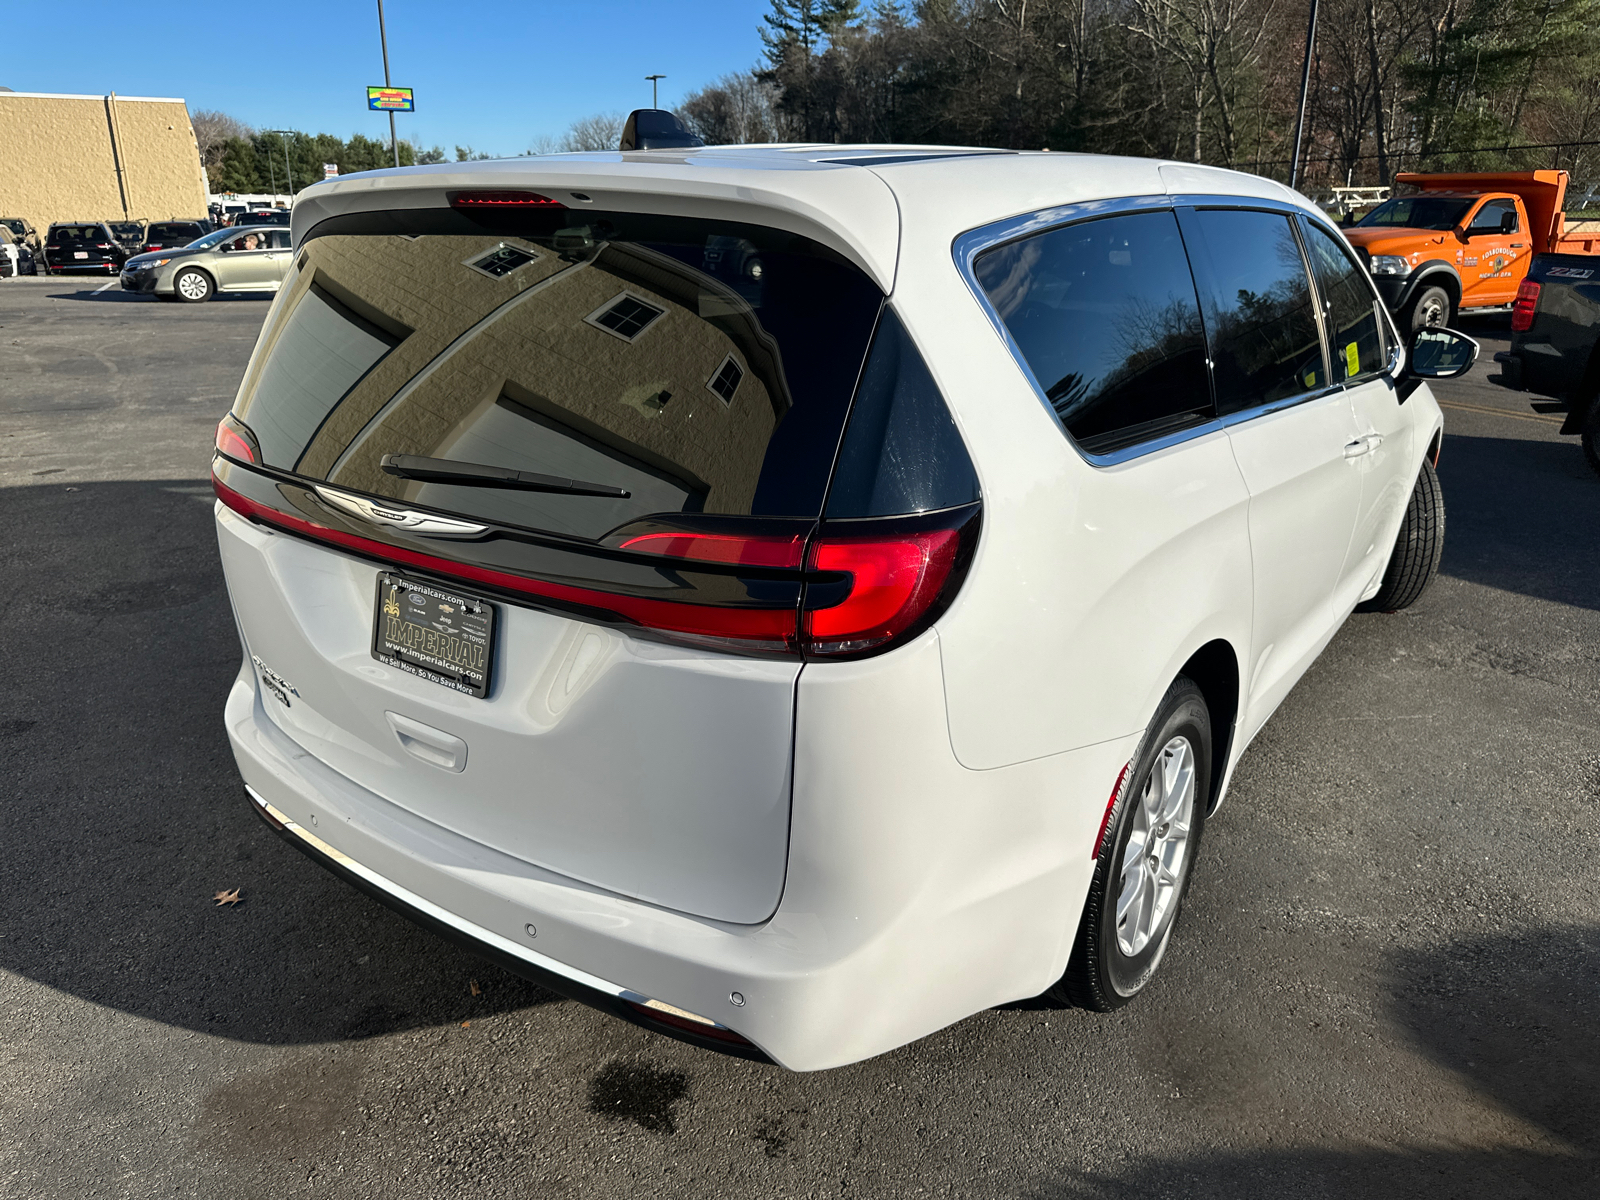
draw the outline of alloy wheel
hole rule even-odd
[[[1120,952],[1130,958],[1142,952],[1164,929],[1177,903],[1185,871],[1196,793],[1196,761],[1191,742],[1180,735],[1167,743],[1156,759],[1133,815],[1133,825],[1122,859],[1116,908],[1116,937]]]

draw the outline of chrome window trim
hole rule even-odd
[[[1237,425],[1345,390],[1344,382],[1210,419],[1200,424],[1108,453],[1098,455],[1083,448],[1065,427],[1021,351],[976,278],[974,266],[977,256],[993,248],[1065,226],[1108,216],[1151,211],[1174,211],[1180,208],[1227,208],[1276,212],[1292,218],[1298,215],[1335,231],[1337,227],[1318,214],[1290,201],[1263,197],[1205,194],[1161,194],[1113,198],[1064,205],[1007,218],[959,234],[951,244],[954,263],[988,320],[1039,401],[1070,446],[1092,467],[1116,466]],[[1305,264],[1323,349],[1326,373],[1327,338],[1322,329],[1321,298],[1309,265]]]

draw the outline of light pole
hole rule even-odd
[[[289,147],[289,139],[293,131],[285,130],[269,130],[265,132],[277,134],[284,139],[284,145],[286,168],[286,188],[289,195],[291,209],[294,195],[292,180],[292,169],[290,164]]]
[[[377,0],[377,6],[380,29],[380,40],[384,65],[385,88],[391,87],[389,62],[387,54],[386,35],[383,12],[383,0]],[[399,169],[400,163],[398,153],[394,113],[392,109],[388,113],[391,132],[391,147],[395,167]]]
[[[653,74],[645,77],[648,81],[652,82],[652,108],[659,108],[658,97],[658,81],[663,78],[667,77],[663,74]]]
[[[1317,18],[1318,0],[1311,0],[1303,66],[1299,107],[1295,133],[1290,185],[1291,189],[1297,188],[1302,137],[1304,129],[1308,96],[1309,79]]]

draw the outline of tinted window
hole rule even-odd
[[[1510,232],[1515,232],[1518,224],[1515,201],[1507,200],[1490,200],[1474,215],[1469,230],[1470,234],[1498,233],[1502,231],[1502,222],[1505,217],[1510,216]]]
[[[1234,210],[1200,210],[1189,215],[1195,231],[1197,274],[1211,345],[1218,410],[1227,415],[1325,386],[1321,343],[1305,266],[1288,217],[1277,213]]]
[[[682,218],[569,210],[475,219],[445,209],[331,220],[302,247],[301,267],[318,289],[296,301],[255,382],[248,380],[237,415],[258,434],[266,463],[352,489],[502,523],[590,538],[651,514],[694,513],[816,518],[883,295],[864,274],[821,246],[783,231]],[[386,454],[409,454],[573,478],[627,489],[625,500],[401,480],[381,470]],[[481,268],[511,246],[519,252],[514,267],[498,275]],[[397,340],[392,352],[381,354],[382,332]]]
[[[202,232],[198,224],[179,222],[164,222],[150,225],[146,240],[162,242],[168,245],[183,244],[200,236]]]
[[[893,310],[886,309],[877,331],[852,411],[827,504],[827,516],[834,519],[899,515],[952,507],[978,500],[978,482],[969,457],[940,392],[923,359]]]
[[[1193,281],[1175,217],[1169,211],[1123,215],[1064,227],[987,251],[975,263],[976,276],[1064,425],[1087,451],[1104,453],[1204,421],[1212,412],[1205,370],[1204,341]]]
[[[354,313],[314,284],[295,306],[263,367],[256,391],[271,402],[253,406],[249,423],[261,446],[265,463],[290,467],[338,401],[401,340]]]
[[[1432,230],[1450,230],[1456,228],[1464,218],[1472,203],[1470,199],[1427,196],[1410,196],[1395,198],[1382,204],[1358,222],[1359,226],[1405,227]]]
[[[1302,229],[1306,231],[1307,247],[1327,315],[1327,328],[1333,381],[1337,382],[1381,372],[1385,365],[1384,328],[1375,306],[1380,303],[1372,288],[1367,275],[1352,259],[1343,244],[1333,235],[1314,223],[1302,221]]]
[[[60,225],[51,227],[48,240],[53,243],[62,244],[78,242],[102,242],[111,240],[105,228],[99,225]]]

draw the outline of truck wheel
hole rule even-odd
[[[1582,425],[1580,440],[1586,458],[1591,469],[1600,475],[1600,393],[1590,399],[1588,413]]]
[[[1406,510],[1379,592],[1358,607],[1362,612],[1397,612],[1415,603],[1435,577],[1442,552],[1445,528],[1445,512],[1441,489],[1433,464],[1425,459]]]
[[[1181,675],[1169,688],[1131,764],[1104,825],[1098,859],[1066,973],[1044,996],[1053,1003],[1109,1012],[1128,1003],[1146,987],[1163,958],[1190,878],[1210,799],[1212,741],[1210,715],[1202,693],[1194,683]]]
[[[1410,304],[1401,323],[1405,328],[1414,331],[1424,328],[1439,328],[1448,326],[1454,315],[1450,296],[1446,290],[1436,285],[1423,288]]]

